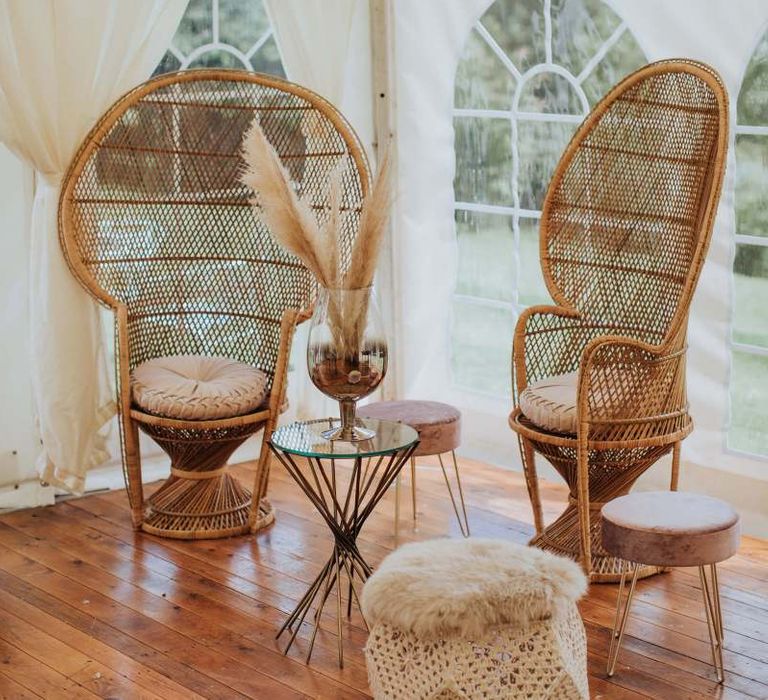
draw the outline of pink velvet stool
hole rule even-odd
[[[462,533],[465,537],[469,536],[469,526],[455,450],[460,445],[461,423],[461,414],[456,408],[443,403],[428,401],[404,400],[372,403],[358,408],[357,413],[360,417],[399,422],[410,426],[419,433],[420,443],[411,461],[411,485],[413,520],[416,521],[416,457],[436,455],[438,459],[458,522]],[[458,504],[443,461],[443,454],[451,453],[459,498]],[[395,533],[397,536],[399,526],[400,476],[396,481]]]
[[[714,665],[718,681],[723,682],[723,627],[716,564],[736,554],[740,539],[740,518],[730,505],[718,499],[692,493],[666,491],[633,493],[612,500],[602,508],[602,543],[608,553],[634,564],[630,585],[622,613],[621,602],[627,571],[623,571],[618,594],[615,622],[608,658],[608,676],[613,675],[641,564],[663,567],[698,567]],[[708,581],[705,567],[709,567],[710,572]]]

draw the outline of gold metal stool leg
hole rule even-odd
[[[417,518],[417,510],[416,487],[416,464],[415,457],[411,457],[410,461],[411,473],[411,485],[412,507],[412,518],[415,526]]]
[[[718,624],[719,633],[721,643],[724,639],[724,633],[722,615],[722,611],[720,602],[719,587],[716,564],[711,564],[710,567],[713,584],[714,594],[714,598],[716,606],[716,617]]]
[[[712,656],[718,682],[723,684],[724,676],[723,649],[723,627],[716,567],[716,564],[710,564],[710,580],[708,582],[704,566],[699,566],[699,574],[704,601],[706,617]]]
[[[394,532],[395,540],[397,540],[399,536],[400,508],[401,475],[402,474],[398,473],[395,484],[395,499],[394,522]]]
[[[626,564],[622,572],[618,594],[615,617],[608,657],[607,670],[608,677],[613,677],[618,656],[626,626],[633,597],[640,569],[640,565],[635,562],[631,582],[622,613],[621,605],[627,572]]]
[[[453,465],[456,477],[461,507],[461,511],[463,515],[463,520],[458,508],[454,494],[442,459],[442,455],[438,454],[438,458],[448,491],[462,535],[465,537],[470,537],[470,532],[462,485],[458,466],[454,449],[451,453],[453,461]]]

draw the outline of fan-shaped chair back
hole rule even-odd
[[[717,75],[705,66],[694,62],[670,61],[652,64],[625,79],[604,98],[578,130],[560,161],[545,198],[541,223],[541,254],[543,271],[550,292],[559,304],[576,310],[586,319],[616,327],[614,331],[658,346],[678,338],[709,242],[721,183],[721,173],[727,145],[727,96]]]
[[[239,181],[242,139],[255,115],[295,181],[299,194],[308,197],[320,213],[326,204],[328,175],[341,158],[349,161],[343,184],[344,224],[340,248],[347,263],[362,201],[369,186],[369,169],[360,143],[338,111],[318,95],[275,77],[238,71],[202,70],[167,75],[143,84],[119,100],[90,132],[67,174],[60,206],[60,233],[65,255],[75,275],[96,298],[113,308],[126,305],[130,368],[152,357],[179,354],[223,355],[273,373],[278,352],[281,316],[285,308],[307,308],[311,303],[316,283],[301,263],[275,244],[266,228],[256,220],[248,203],[252,195]]]

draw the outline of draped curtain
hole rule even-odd
[[[355,14],[355,0],[267,0],[266,4],[288,79],[314,90],[336,105],[340,104],[344,91],[345,68],[351,40],[353,18]]]
[[[335,105],[351,123],[370,155],[373,130],[368,2],[353,0],[266,0],[267,9],[288,79],[313,90]],[[292,417],[305,419],[338,414],[338,407],[313,387],[307,375],[305,355],[309,322],[298,327],[292,350],[288,394]]]
[[[35,171],[36,186],[29,234],[31,253],[30,287],[31,367],[34,398],[43,448],[38,464],[41,479],[77,494],[83,490],[86,471],[109,458],[100,429],[116,410],[110,389],[97,305],[69,274],[57,235],[57,210],[60,187],[66,168],[88,130],[116,98],[148,77],[161,58],[187,5],[185,0],[4,0],[0,3],[0,140]]]

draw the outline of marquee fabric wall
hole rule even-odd
[[[0,141],[35,170],[35,188],[29,231],[3,231],[3,236],[27,236],[30,242],[29,305],[30,331],[29,370],[43,452],[37,461],[43,479],[74,492],[83,491],[86,471],[108,459],[100,429],[116,410],[109,389],[99,319],[95,306],[69,273],[58,245],[56,216],[61,179],[83,136],[112,100],[146,77],[158,60],[184,9],[184,3],[147,0],[127,5],[116,2],[38,1],[26,3],[0,3]]]
[[[375,99],[371,78],[381,60],[390,60],[394,94],[387,96],[393,114],[399,164],[392,247],[395,294],[378,290],[392,322],[389,336],[397,371],[391,374],[389,395],[449,401],[462,409],[465,419],[462,454],[519,470],[517,442],[505,423],[510,407],[508,358],[514,322],[514,308],[538,293],[535,262],[524,256],[520,245],[535,229],[535,212],[523,202],[515,202],[514,246],[508,241],[491,250],[491,265],[510,255],[515,257],[514,304],[497,303],[497,322],[473,326],[456,311],[474,291],[466,292],[466,267],[476,259],[462,234],[463,219],[456,220],[457,192],[465,188],[466,168],[456,141],[475,138],[473,130],[455,127],[457,72],[477,22],[495,3],[489,0],[392,0],[389,10],[393,40],[388,56],[373,58],[368,24],[374,16],[373,32],[383,31],[366,0],[315,3],[310,11],[303,11],[305,0],[265,2],[287,77],[306,84],[340,105],[373,156]],[[683,446],[682,487],[727,497],[744,513],[747,530],[768,535],[768,458],[739,452],[727,446],[732,409],[729,393],[732,372],[731,337],[735,295],[734,282],[736,161],[732,134],[728,170],[710,252],[692,308],[689,339],[689,396],[697,428]],[[495,0],[513,9],[502,17],[511,30],[524,26],[560,41],[558,26],[540,19],[548,12],[583,11],[600,17],[611,40],[626,32],[631,60],[652,61],[667,57],[690,57],[708,62],[721,73],[732,98],[732,124],[737,124],[736,105],[744,74],[757,44],[768,28],[768,4],[761,0],[649,0],[643,3],[627,0]],[[292,415],[309,416],[326,409],[305,375],[302,339],[300,335],[294,350],[290,392]],[[24,216],[18,202],[3,202],[8,193],[0,193],[8,225],[18,227]],[[481,283],[507,284],[502,274],[478,264],[474,273]],[[668,475],[661,464],[645,477],[639,487],[666,486]],[[8,471],[0,462],[0,485],[20,476]],[[14,356],[16,377],[24,374],[23,354]],[[475,348],[492,347],[487,363],[484,355],[471,359]],[[201,13],[200,5],[214,0],[199,0],[187,8]],[[8,387],[17,394],[24,391],[23,381]],[[519,162],[531,169],[526,153],[518,153]],[[480,83],[483,72],[463,78]],[[482,177],[482,158],[472,176]],[[573,123],[567,115],[552,122]]]

